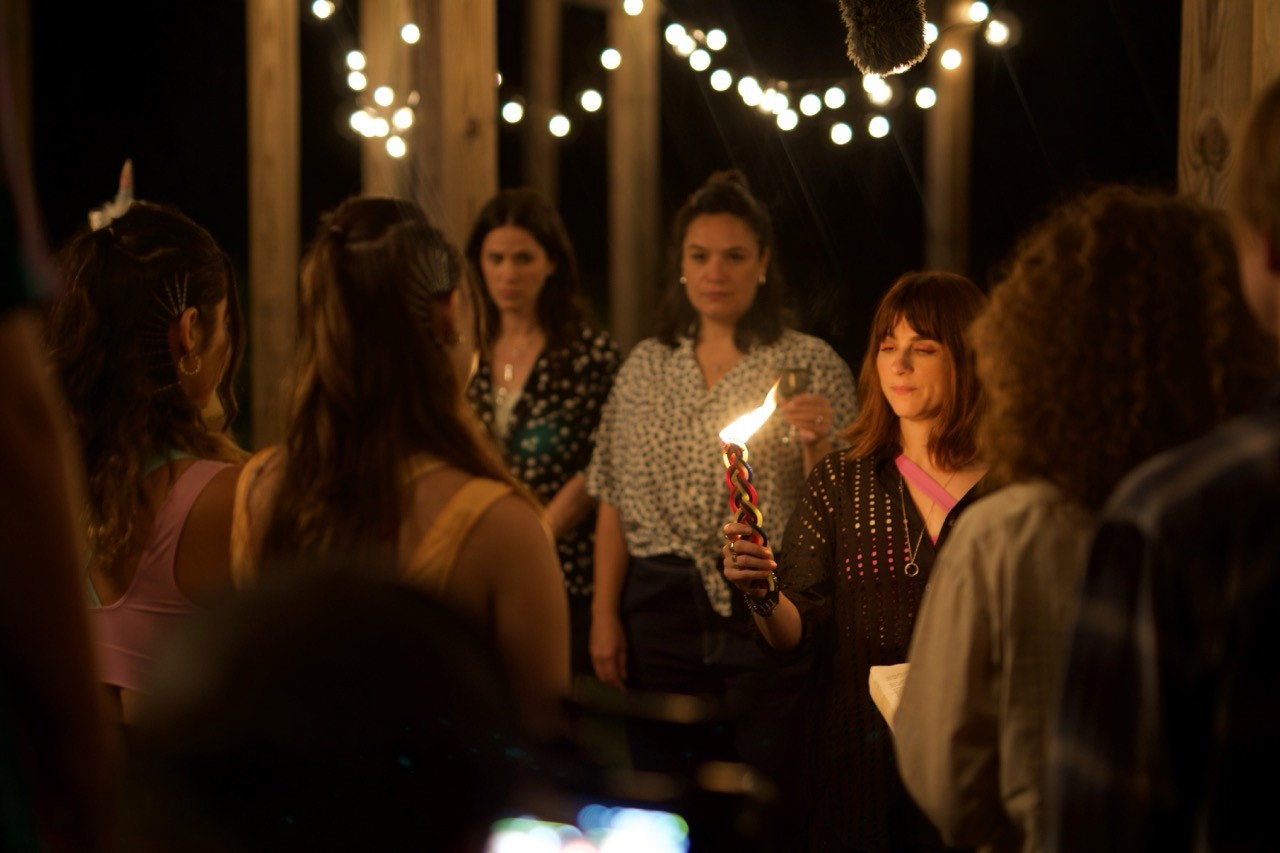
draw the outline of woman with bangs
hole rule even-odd
[[[723,568],[727,579],[753,600],[752,615],[763,639],[776,649],[812,648],[814,662],[808,687],[807,844],[797,848],[812,851],[940,848],[938,835],[911,802],[898,779],[889,727],[871,699],[868,686],[869,667],[905,662],[916,613],[936,557],[954,522],[981,488],[986,468],[976,449],[974,432],[982,404],[964,333],[986,300],[970,280],[943,272],[921,272],[901,277],[881,300],[874,318],[860,377],[862,408],[843,436],[851,447],[824,457],[809,475],[805,494],[788,523],[785,550],[775,558],[770,549],[750,542],[751,528],[737,523],[726,524]],[[777,588],[767,591],[763,588],[772,574]]]
[[[482,330],[478,285],[457,251],[413,203],[387,198],[352,198],[326,216],[304,262],[300,288],[300,345],[293,373],[291,413],[284,444],[258,453],[248,464],[237,488],[232,571],[238,586],[246,586],[262,575],[338,563],[369,571],[392,565],[406,581],[424,588],[488,632],[504,655],[533,734],[549,735],[555,732],[569,684],[569,636],[567,608],[557,556],[545,518],[496,457],[465,403],[462,390],[474,369]],[[518,558],[511,555],[511,542],[521,542]]]
[[[897,750],[905,786],[948,842],[991,850],[1037,851],[1045,848],[1048,729],[1052,703],[1057,700],[1078,594],[1098,514],[1116,485],[1144,460],[1207,432],[1221,421],[1255,406],[1275,369],[1275,343],[1252,322],[1238,280],[1236,260],[1225,218],[1192,200],[1147,190],[1111,186],[1061,207],[1026,236],[971,332],[977,367],[989,406],[978,437],[1003,488],[976,504],[957,525],[922,604],[910,652],[910,671],[895,718]],[[1077,693],[1076,703],[1123,701],[1124,689],[1118,695]],[[1113,839],[1116,849],[1142,848]]]
[[[204,601],[229,587],[228,546],[235,481],[245,456],[226,431],[237,411],[232,386],[242,350],[239,308],[231,263],[209,232],[173,208],[138,201],[108,225],[76,236],[58,256],[66,291],[53,305],[46,334],[83,451],[89,490],[87,512],[91,552],[86,571],[86,588],[101,683],[105,684],[116,719],[131,723],[138,698],[145,693],[157,652],[166,635]],[[221,409],[214,424],[202,412]]]

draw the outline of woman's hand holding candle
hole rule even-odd
[[[777,566],[770,548],[766,545],[757,544],[750,540],[754,528],[742,523],[732,522],[723,526],[726,542],[722,550],[724,575],[733,586],[752,597],[762,599],[767,595],[769,575]]]

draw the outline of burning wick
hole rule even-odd
[[[752,468],[747,464],[748,454],[746,443],[775,411],[778,383],[774,384],[760,407],[736,420],[719,433],[723,448],[723,458],[726,469],[725,481],[728,489],[729,506],[735,517],[735,521],[750,526],[754,532],[747,539],[757,544],[768,545],[768,539],[763,529],[763,514],[758,505],[758,493],[752,482]],[[768,581],[753,581],[754,588],[776,588],[772,575]]]

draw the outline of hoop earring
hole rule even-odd
[[[202,367],[202,363],[199,355],[193,353],[190,358],[194,359],[195,365],[193,369],[188,370],[185,364],[186,356],[181,357],[177,364],[178,371],[183,375],[189,377],[197,375],[200,371]]]

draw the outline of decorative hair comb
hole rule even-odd
[[[91,228],[96,231],[107,226],[126,212],[134,202],[134,186],[132,160],[126,158],[120,174],[118,191],[113,201],[106,202],[103,206],[90,211],[88,217]]]

